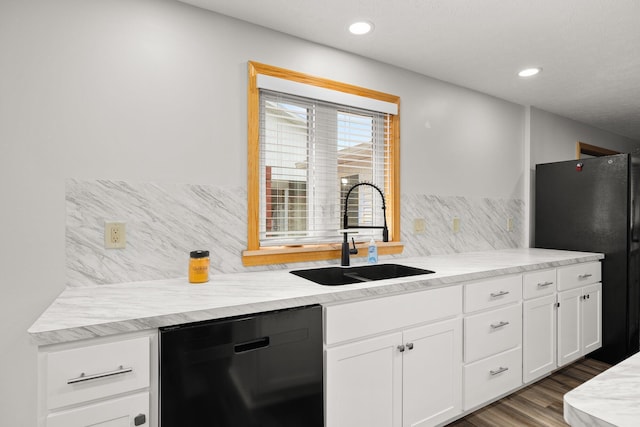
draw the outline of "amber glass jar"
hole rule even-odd
[[[189,283],[203,283],[209,281],[209,263],[210,265],[209,251],[198,250],[190,252],[189,271]]]

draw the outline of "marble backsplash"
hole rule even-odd
[[[104,180],[89,181],[69,180],[66,186],[66,266],[67,286],[79,286],[186,277],[189,252],[195,249],[208,249],[211,254],[211,274],[240,272],[331,264],[336,261],[246,268],[242,265],[241,253],[246,247],[246,189],[242,187],[222,187],[209,185],[138,183]],[[401,194],[401,239],[405,245],[403,257],[523,247],[523,200],[490,199],[409,194]],[[122,221],[126,223],[126,249],[104,249],[104,221]],[[414,233],[414,219],[425,219],[425,230],[421,233]],[[460,232],[452,232],[453,217],[460,218]],[[512,218],[513,231],[507,231],[507,218]]]

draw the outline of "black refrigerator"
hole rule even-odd
[[[535,182],[535,247],[605,253],[605,258],[602,263],[602,348],[589,355],[595,359],[614,364],[637,352],[640,345],[640,224],[640,157],[628,154],[617,155],[536,165]]]

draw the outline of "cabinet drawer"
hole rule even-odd
[[[502,305],[520,300],[522,296],[522,275],[510,276],[494,278],[479,282],[471,283],[464,285],[464,309],[466,313]]]
[[[521,303],[466,317],[464,320],[464,358],[466,363],[472,362],[480,359],[521,345],[522,331],[522,307]]]
[[[87,426],[96,427],[118,427],[149,426],[149,393],[141,393],[121,398],[109,400],[95,404],[85,406],[49,415],[47,419],[46,427],[83,427]]]
[[[325,341],[327,345],[380,333],[458,315],[462,312],[462,293],[461,286],[451,286],[449,287],[417,292],[413,292],[349,303],[325,306]]]
[[[520,347],[497,355],[465,366],[464,369],[464,410],[468,410],[519,387],[522,383],[522,352]]]
[[[149,386],[150,366],[150,342],[148,337],[134,339],[65,350],[48,353],[46,359],[47,409],[53,409],[129,391],[140,389]]]
[[[561,291],[571,289],[590,284],[596,283],[601,281],[601,266],[600,262],[593,262],[589,263],[581,263],[573,265],[561,267],[557,269],[557,278],[558,290]]]
[[[537,271],[523,274],[523,299],[530,299],[553,294],[556,290],[556,270],[554,269],[549,270]]]

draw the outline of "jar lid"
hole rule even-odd
[[[209,251],[203,250],[197,250],[195,251],[191,251],[190,253],[190,257],[193,258],[202,258],[209,257]]]

